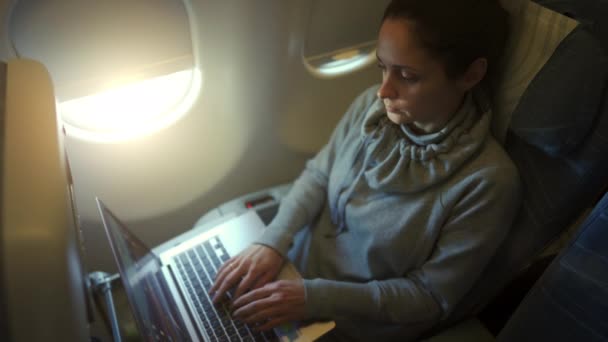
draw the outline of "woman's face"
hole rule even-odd
[[[451,80],[447,78],[442,64],[419,45],[411,22],[403,19],[386,19],[380,28],[377,50],[378,64],[382,71],[382,84],[377,94],[383,101],[387,111],[388,118],[394,123],[400,125],[404,124],[419,132],[430,133],[441,129],[458,109],[462,102],[464,95],[468,89],[459,79]]]

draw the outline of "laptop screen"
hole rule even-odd
[[[128,230],[124,224],[97,198],[98,204],[107,236],[119,270],[129,303],[140,332],[145,341],[185,341],[190,340],[185,324],[176,310],[176,305],[161,272],[161,262],[155,254]]]

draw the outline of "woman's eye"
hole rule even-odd
[[[417,76],[410,73],[404,70],[402,70],[400,74],[401,78],[406,81],[411,82],[415,82],[419,80],[419,79]]]

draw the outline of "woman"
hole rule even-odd
[[[234,316],[266,330],[287,320],[333,318],[337,325],[328,338],[343,340],[405,340],[415,338],[447,317],[453,308],[471,287],[504,237],[519,205],[520,186],[516,168],[489,132],[490,112],[480,84],[495,65],[506,35],[506,14],[495,0],[393,0],[386,10],[378,37],[377,58],[382,74],[382,84],[367,90],[356,99],[335,130],[328,144],[312,159],[280,206],[278,213],[258,242],[223,265],[211,290],[218,302],[228,289],[235,288],[232,304]],[[303,281],[273,281],[287,257],[295,264],[303,276]]]

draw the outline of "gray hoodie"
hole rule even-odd
[[[270,246],[291,259],[304,277],[307,315],[315,319],[330,318],[338,323],[332,337],[345,340],[406,340],[414,338],[448,316],[455,305],[471,287],[508,231],[520,203],[520,185],[516,167],[489,132],[490,110],[481,98],[469,94],[460,108],[441,131],[426,135],[417,135],[406,127],[394,124],[388,119],[382,102],[376,98],[377,85],[367,90],[355,100],[336,128],[328,144],[311,160],[286,197],[281,202],[278,213],[258,242]]]

